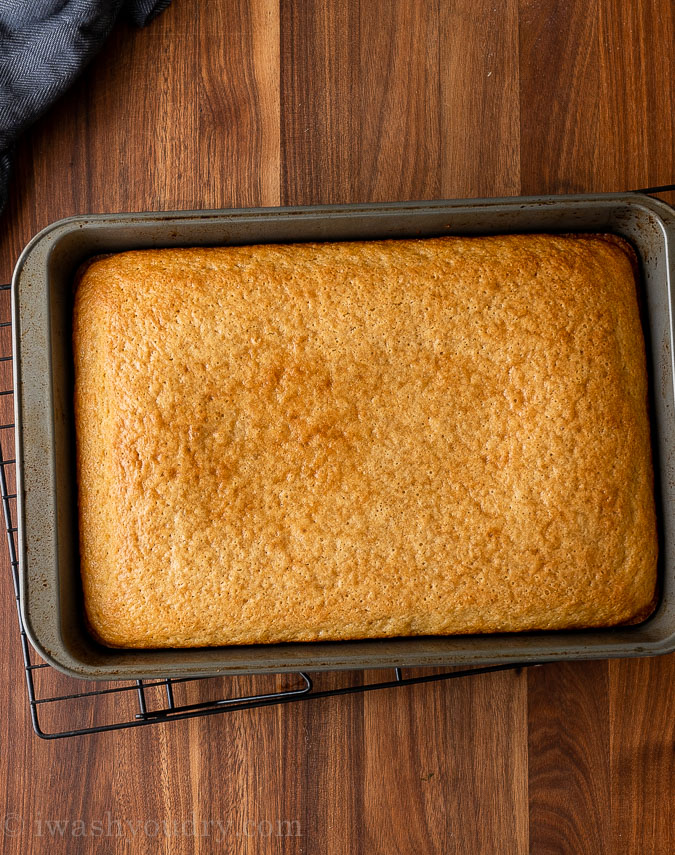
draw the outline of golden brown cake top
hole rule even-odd
[[[655,593],[656,543],[644,349],[630,248],[620,240],[598,236],[517,236],[135,251],[95,260],[84,272],[76,296],[74,335],[82,571],[88,620],[97,637],[114,646],[184,646],[613,625],[647,609]]]

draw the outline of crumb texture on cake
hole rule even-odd
[[[563,628],[616,625],[646,610],[655,593],[657,547],[644,349],[631,248],[605,235],[488,237],[133,251],[102,258],[86,267],[76,292],[73,335],[82,575],[88,623],[101,642],[116,647],[175,647]]]

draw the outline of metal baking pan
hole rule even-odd
[[[653,655],[675,650],[675,432],[672,295],[675,272],[675,212],[663,202],[641,194],[513,198],[340,206],[78,216],[49,225],[28,244],[16,265],[12,290],[21,612],[30,641],[44,660],[73,676],[92,679],[123,679],[262,672],[407,666],[461,666]],[[602,630],[267,645],[183,650],[120,651],[98,646],[87,633],[84,623],[78,559],[77,504],[73,437],[71,327],[73,273],[82,261],[96,254],[137,248],[238,244],[314,240],[368,239],[449,234],[521,233],[530,232],[611,232],[631,240],[640,258],[649,367],[660,547],[660,601],[652,617],[640,625]]]

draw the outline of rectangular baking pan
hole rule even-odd
[[[304,670],[377,668],[399,666],[457,666],[652,655],[675,650],[675,455],[672,303],[675,214],[665,203],[641,194],[614,194],[399,203],[349,206],[98,215],[69,218],[48,226],[28,244],[16,265],[12,290],[21,612],[30,641],[43,659],[72,676],[93,679],[125,679]],[[659,531],[660,600],[652,617],[641,625],[602,630],[267,645],[184,650],[120,651],[95,644],[85,629],[78,559],[77,502],[73,437],[71,325],[73,275],[82,261],[97,254],[136,248],[239,244],[317,240],[369,239],[458,234],[534,232],[611,232],[631,240],[640,258],[649,369]]]

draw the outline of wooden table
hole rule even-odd
[[[0,281],[6,281],[27,239],[50,221],[79,212],[124,211],[621,190],[668,183],[675,179],[674,67],[675,13],[671,0],[452,0],[359,2],[347,0],[175,0],[169,10],[143,32],[121,24],[80,82],[20,143],[10,204],[0,222]],[[493,853],[669,853],[675,851],[673,796],[673,658],[560,665],[267,709],[49,743],[34,737],[28,718],[11,585],[2,549],[0,699],[2,852],[75,852]],[[242,690],[264,686],[259,677],[236,684]],[[41,675],[62,689],[68,681]],[[329,674],[320,685],[338,684]]]

